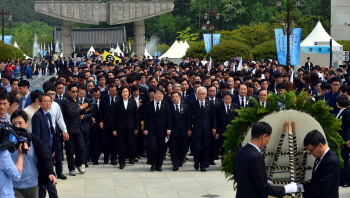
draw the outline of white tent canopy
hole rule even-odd
[[[167,58],[165,57],[174,58],[181,58],[185,55],[185,51],[180,45],[177,41],[176,39],[175,41],[172,45],[168,50],[167,52],[163,54],[160,58]]]
[[[91,47],[88,52],[92,52],[92,53],[96,51],[94,49],[91,45]]]
[[[146,48],[145,50],[144,57],[145,55],[147,59],[147,56],[150,56],[150,59],[154,59],[153,58],[149,53]]]
[[[190,47],[188,43],[187,42],[186,40],[184,43],[184,44],[187,50],[189,47]]]
[[[332,38],[326,31],[322,25],[320,21],[319,20],[317,24],[311,33],[301,42],[300,46],[303,47],[311,46],[315,46],[315,42],[323,42],[321,41],[329,42],[331,38],[332,40],[332,47],[341,48],[343,47],[333,39]],[[335,50],[334,48],[333,50]]]
[[[186,52],[187,48],[186,47],[182,41],[182,39],[179,43],[180,47]]]
[[[14,46],[15,47],[19,49],[19,47],[17,43],[15,41]]]
[[[123,57],[124,55],[124,54],[119,47],[119,45],[117,45],[117,47],[114,51],[115,54],[116,52],[119,57],[120,53],[121,53]]]

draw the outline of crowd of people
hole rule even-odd
[[[223,146],[226,128],[237,115],[236,109],[250,107],[255,104],[250,99],[255,98],[259,104],[266,108],[267,104],[266,98],[269,93],[279,95],[292,90],[300,91],[305,90],[309,95],[306,100],[327,101],[329,106],[333,107],[331,113],[349,123],[345,119],[350,112],[347,108],[349,104],[339,99],[345,98],[350,99],[350,84],[347,72],[348,66],[345,64],[334,71],[333,67],[313,66],[310,60],[295,72],[291,66],[283,66],[275,59],[268,60],[244,61],[239,69],[239,62],[235,60],[223,62],[208,62],[205,57],[201,60],[197,57],[185,57],[180,64],[171,63],[168,58],[161,60],[127,55],[119,56],[120,60],[117,65],[103,61],[103,56],[88,53],[80,57],[67,59],[56,53],[52,56],[48,55],[37,65],[38,60],[34,59],[0,62],[1,77],[0,98],[0,121],[8,122],[25,129],[34,136],[30,152],[23,157],[20,150],[10,155],[14,163],[24,160],[23,169],[12,168],[14,172],[11,176],[13,185],[12,190],[0,180],[1,195],[14,194],[17,198],[29,195],[44,197],[48,190],[50,197],[57,197],[57,191],[54,184],[56,179],[68,179],[63,173],[62,159],[64,147],[70,176],[76,176],[75,170],[83,174],[90,164],[99,165],[102,152],[104,164],[119,165],[119,169],[126,169],[126,159],[130,165],[138,162],[139,158],[144,158],[150,166],[150,171],[162,171],[162,164],[169,150],[174,172],[178,171],[191,155],[194,159],[194,169],[204,172],[225,154]],[[30,81],[41,70],[43,74],[58,75],[43,84],[42,90],[31,90]],[[349,155],[349,147],[344,147],[342,153],[344,164],[341,185],[350,186]],[[350,128],[344,124],[340,134],[350,146]],[[16,178],[19,170],[22,174],[21,179]],[[18,77],[26,75],[27,81]]]

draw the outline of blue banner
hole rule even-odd
[[[300,50],[301,53],[322,54],[330,54],[330,46],[304,46],[300,48],[301,52]]]
[[[207,52],[208,53],[212,47],[211,44],[212,44],[211,39],[211,34],[203,34],[205,44],[205,48]],[[213,34],[213,46],[218,45],[220,41],[221,34]]]
[[[154,59],[157,55],[159,59],[161,52],[158,52],[158,55],[157,52],[155,52]]]
[[[300,65],[300,48],[301,32],[301,28],[295,28],[292,35],[290,35],[290,51],[291,65]],[[275,29],[276,44],[278,60],[281,65],[286,65],[287,53],[287,35],[284,35],[282,29]]]
[[[10,45],[10,44],[12,37],[13,36],[9,36],[5,35],[4,38],[5,41],[4,42],[9,45]],[[2,41],[2,36],[0,36],[0,40]]]

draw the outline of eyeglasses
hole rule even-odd
[[[314,147],[310,152],[311,154],[318,146],[318,145]]]
[[[340,86],[340,84],[330,84],[333,86]]]

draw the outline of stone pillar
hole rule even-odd
[[[71,57],[72,51],[72,30],[71,21],[63,20],[62,36],[63,48],[63,57],[65,57],[67,61],[69,56],[70,57]]]
[[[139,58],[140,56],[141,60],[143,56],[145,51],[145,29],[144,20],[139,20],[141,21],[135,21],[134,24],[134,39],[135,47],[134,51]]]

